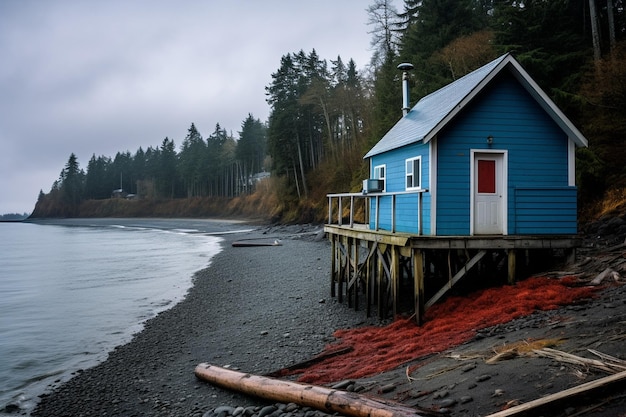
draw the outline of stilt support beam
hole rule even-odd
[[[414,285],[414,304],[415,318],[418,325],[423,324],[425,307],[424,302],[424,279],[423,256],[421,249],[413,249],[412,258]]]
[[[516,252],[513,248],[508,251],[508,282],[511,286],[512,285],[516,282]]]
[[[425,308],[427,309],[433,305],[447,292],[475,265],[485,256],[486,252],[485,250],[481,250],[462,267],[451,279],[449,285],[445,286],[441,289],[426,303]]]

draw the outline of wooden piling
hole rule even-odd
[[[331,296],[337,297],[339,302],[343,302],[344,293],[348,298],[348,303],[358,308],[364,299],[366,314],[370,317],[372,304],[376,306],[381,321],[391,312],[395,318],[399,314],[401,291],[400,287],[404,277],[413,283],[413,306],[416,322],[422,324],[426,310],[436,302],[475,266],[491,262],[493,253],[506,254],[508,267],[507,280],[512,284],[516,282],[517,255],[533,250],[565,249],[570,255],[579,244],[578,238],[565,236],[458,236],[450,237],[413,235],[380,230],[372,230],[366,227],[335,225],[326,225],[325,230],[328,234],[331,244]],[[436,271],[446,271],[449,279],[441,289],[427,287],[437,281],[430,271],[431,263]],[[436,294],[428,300],[424,299],[427,291]],[[363,260],[360,252],[363,248],[367,248],[367,255]],[[360,298],[358,292],[364,287],[365,297]],[[425,258],[430,263],[425,268]]]

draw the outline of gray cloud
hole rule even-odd
[[[335,60],[338,54],[346,61],[352,57],[361,69],[367,64],[370,56],[366,9],[369,3],[359,0],[300,2],[285,0],[248,1],[236,0],[227,2],[186,0],[177,2],[152,0],[84,2],[75,0],[38,1],[25,0],[0,2],[0,178],[0,213],[31,211],[40,189],[47,193],[71,153],[75,153],[84,169],[92,154],[112,156],[118,151],[135,152],[139,147],[158,146],[167,135],[179,145],[193,121],[205,138],[213,131],[216,123],[236,135],[248,113],[265,121],[269,112],[264,92],[285,53],[315,49],[321,58]]]

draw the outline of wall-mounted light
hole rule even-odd
[[[488,135],[490,136],[487,136],[487,143],[488,145],[492,145],[493,143],[493,139],[494,139],[492,135]]]

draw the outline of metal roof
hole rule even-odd
[[[474,98],[478,93],[484,89],[495,76],[505,69],[509,70],[521,84],[578,147],[585,147],[589,144],[586,139],[542,90],[511,54],[506,54],[502,56],[419,100],[417,104],[390,129],[383,137],[363,158],[367,158],[420,141],[428,142]]]

